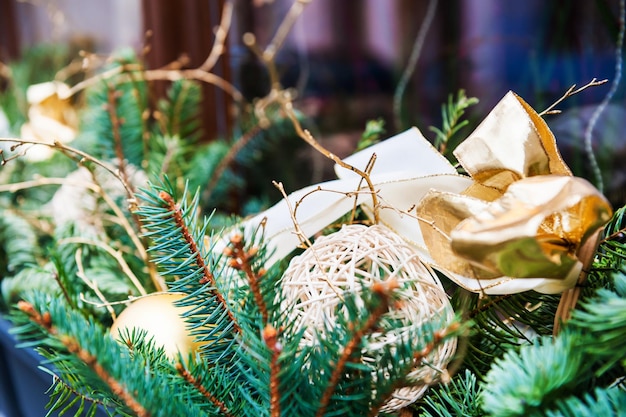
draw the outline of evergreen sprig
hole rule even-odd
[[[586,394],[580,398],[578,397],[569,397],[561,401],[558,401],[554,410],[548,410],[545,415],[548,417],[596,417],[600,416],[607,417],[618,417],[623,415],[626,408],[626,392],[623,387],[617,386],[606,389],[602,388],[597,388],[590,394]]]
[[[441,113],[442,117],[442,128],[432,126],[428,128],[435,133],[434,145],[442,154],[446,152],[449,143],[451,139],[455,134],[470,122],[467,120],[462,120],[465,110],[471,106],[476,104],[480,101],[475,97],[467,97],[464,90],[460,88],[455,99],[452,94],[449,95],[447,104],[442,105]]]
[[[585,408],[605,407],[609,394],[601,391],[617,378],[623,377],[626,366],[621,350],[626,333],[626,275],[618,274],[614,276],[614,290],[600,288],[594,297],[585,300],[580,308],[572,313],[572,318],[556,338],[543,337],[532,345],[522,346],[518,352],[511,350],[495,363],[485,378],[486,385],[483,400],[484,410],[492,415],[505,416],[540,415],[558,415],[556,410],[568,410],[566,415],[571,415],[572,410]],[[620,401],[623,393],[610,394],[611,402]],[[597,404],[588,391],[591,387],[596,387]],[[552,409],[552,414],[546,413]]]
[[[148,106],[148,86],[146,81],[137,78],[129,72],[122,71],[118,76],[101,82],[99,85],[89,90],[87,94],[87,109],[81,125],[81,136],[94,142],[90,146],[92,155],[102,160],[116,160],[118,167],[123,168],[125,163],[129,163],[137,167],[142,167],[144,159],[147,155],[145,139],[148,132],[145,116],[145,112]],[[123,67],[130,64],[139,65],[134,57],[119,57],[115,65]]]
[[[577,348],[579,334],[563,332],[560,337],[553,340],[548,336],[537,339],[532,345],[522,346],[518,352],[511,350],[507,351],[502,358],[495,361],[491,369],[485,377],[485,389],[483,397],[483,409],[492,415],[505,417],[510,416],[519,416],[538,415],[539,411],[549,409],[557,398],[574,394],[581,381],[577,378],[579,374],[588,368],[589,364],[585,362],[584,354]]]
[[[197,404],[187,401],[192,393],[182,378],[176,377],[163,352],[158,350],[150,342],[142,345],[150,353],[138,354],[137,349],[142,344],[136,344],[133,352],[114,340],[107,330],[91,318],[83,316],[78,310],[72,309],[58,299],[45,294],[32,294],[29,301],[20,302],[20,310],[14,314],[15,330],[26,345],[36,347],[47,360],[46,364],[53,367],[60,380],[71,385],[71,390],[84,397],[86,401],[94,401],[106,408],[113,414],[117,413],[124,416],[176,416],[181,409],[187,410],[186,415],[193,416],[205,415]],[[57,397],[57,408],[68,406],[74,396],[62,394]],[[80,416],[91,412],[92,408],[83,407],[73,414]]]
[[[440,385],[431,389],[430,394],[422,401],[423,405],[419,415],[421,417],[482,417],[484,414],[481,408],[480,396],[482,392],[482,388],[476,376],[470,371],[466,369],[465,372],[455,375],[449,383]]]
[[[198,213],[198,193],[190,199],[186,188],[179,200],[176,194],[176,190],[166,178],[161,184],[151,184],[151,188],[144,190],[140,197],[145,203],[136,212],[141,218],[146,230],[145,236],[153,240],[149,250],[153,260],[159,267],[161,274],[172,282],[170,290],[187,294],[185,305],[193,305],[195,311],[186,318],[190,321],[192,333],[196,335],[196,329],[203,327],[202,336],[197,338],[203,343],[202,351],[206,360],[215,364],[232,356],[229,352],[239,331],[239,327],[227,302],[226,291],[222,289],[218,278],[222,271],[221,256],[210,247],[206,248],[204,241],[209,225],[209,219],[201,219]]]

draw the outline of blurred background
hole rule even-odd
[[[312,0],[294,25],[276,59],[283,86],[298,88],[297,107],[310,118],[316,137],[342,157],[352,151],[368,120],[383,118],[388,136],[415,125],[431,140],[430,126],[441,126],[441,105],[461,88],[470,96],[479,98],[480,103],[468,110],[471,130],[507,92],[512,89],[539,111],[549,106],[573,84],[584,85],[593,78],[610,79],[608,84],[588,89],[562,103],[563,114],[546,118],[556,135],[563,152],[580,175],[589,176],[587,164],[580,156],[585,126],[616,77],[616,46],[619,30],[619,0],[527,0],[523,1],[475,0]],[[71,51],[88,50],[105,56],[126,47],[145,52],[148,67],[159,68],[186,54],[189,68],[200,65],[209,53],[225,0],[0,0],[0,62],[20,61],[31,48],[44,44],[64,45]],[[248,100],[264,96],[270,89],[266,68],[242,41],[243,33],[254,33],[260,47],[268,44],[291,6],[294,0],[235,0],[233,24],[227,42],[228,47],[214,71],[234,84]],[[622,156],[626,155],[624,88],[621,83],[594,131],[594,146],[616,189],[622,190]],[[229,97],[221,91],[205,85],[203,121],[207,140],[237,130],[237,121],[230,110]],[[411,56],[420,28],[424,28],[424,43],[403,94],[400,110],[394,108],[394,95]],[[434,10],[430,24],[426,23],[429,7]]]

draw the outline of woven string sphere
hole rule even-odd
[[[408,327],[433,321],[450,323],[455,316],[447,296],[434,272],[421,262],[416,251],[396,234],[384,226],[346,225],[336,233],[318,238],[312,246],[292,260],[283,277],[283,289],[286,303],[295,303],[291,319],[296,325],[296,329],[305,329],[302,344],[313,345],[319,332],[336,320],[335,312],[345,293],[350,292],[360,294],[362,286],[369,287],[374,283],[394,278],[401,286],[395,292],[400,295],[400,302],[393,305],[387,314],[401,320]],[[456,339],[450,339],[432,352],[421,365],[410,373],[411,379],[425,382],[424,384],[398,389],[382,410],[388,412],[400,409],[419,399],[427,389],[427,382],[435,381],[450,360],[456,348]],[[362,352],[364,362],[375,363],[375,347],[394,343],[404,330],[400,329],[395,332],[387,332],[373,335],[368,340],[368,351]]]

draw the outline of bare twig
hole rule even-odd
[[[94,293],[101,301],[103,306],[107,309],[113,320],[117,319],[116,318],[116,314],[114,310],[111,306],[109,302],[104,295],[99,289],[95,280],[90,280],[87,276],[85,272],[83,263],[82,258],[82,248],[78,248],[78,249],[75,253],[75,260],[77,268],[76,276],[78,276]]]
[[[295,232],[301,242],[301,245],[306,248],[307,247],[311,247],[312,243],[309,239],[307,235],[303,232],[296,217],[297,206],[295,210],[291,204],[285,191],[283,184],[280,182],[272,181],[273,185],[280,191],[283,196],[288,208],[294,226]],[[319,186],[315,191],[321,190]],[[295,204],[298,205],[299,202]]]
[[[379,220],[378,194],[370,178],[369,174],[345,162],[322,146],[311,134],[308,130],[303,129],[293,110],[293,107],[291,101],[285,100],[282,104],[283,109],[292,122],[296,130],[297,134],[316,150],[340,166],[344,168],[352,171],[359,175],[367,184],[371,194],[374,218],[374,223],[377,224]]]
[[[591,81],[581,87],[576,88],[576,84],[572,85],[561,97],[546,109],[538,114],[542,116],[550,114],[558,114],[562,111],[554,108],[568,98],[579,93],[588,88],[604,84],[609,81],[606,79],[598,80],[594,77]]]
[[[83,244],[97,247],[103,250],[113,257],[117,262],[141,295],[146,295],[147,292],[132,270],[124,259],[121,253],[105,243],[89,239],[78,237],[68,237],[70,238],[65,238],[58,241],[58,245],[71,244],[69,243]]]
[[[118,169],[111,165],[87,153],[57,141],[51,142],[44,142],[36,140],[30,140],[14,138],[0,138],[0,142],[15,143],[14,147],[20,146],[24,144],[41,145],[56,149],[78,156],[84,160],[89,161],[103,168],[112,174],[120,181],[126,192],[129,199],[134,201],[135,197],[131,187],[120,174]]]
[[[232,19],[233,11],[233,0],[228,0],[223,6],[221,20],[219,25],[215,33],[215,38],[213,47],[212,47],[209,55],[202,65],[197,69],[207,72],[213,69],[219,58],[225,52],[225,41],[228,34]]]
[[[174,81],[181,79],[193,79],[214,85],[229,94],[236,102],[244,102],[243,96],[235,86],[222,77],[210,72],[215,65],[225,49],[225,41],[232,22],[233,6],[233,0],[229,0],[224,5],[220,23],[215,33],[214,44],[211,51],[202,65],[196,68],[184,70],[180,68],[184,62],[178,60],[154,70],[147,70],[140,64],[123,64],[103,72],[74,85],[60,98],[67,98],[102,81],[124,73],[137,73],[147,81],[164,80]]]

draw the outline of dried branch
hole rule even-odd
[[[225,41],[231,25],[233,12],[233,0],[229,0],[224,3],[220,23],[215,33],[214,45],[211,49],[210,53],[203,64],[198,69],[207,72],[213,69],[219,58],[225,52]]]
[[[283,109],[292,122],[297,133],[306,142],[316,150],[343,168],[353,171],[361,177],[367,184],[371,194],[374,218],[374,223],[378,225],[379,219],[379,211],[378,194],[370,178],[369,174],[345,162],[322,146],[312,135],[308,130],[303,129],[293,110],[293,106],[290,100],[285,100],[281,103],[283,108]]]
[[[182,70],[180,61],[175,61],[158,69],[148,70],[137,64],[125,64],[118,66],[82,81],[71,87],[67,93],[62,95],[61,98],[69,98],[77,93],[102,81],[124,73],[136,73],[148,81],[164,80],[173,81],[181,79],[193,79],[213,85],[221,89],[228,94],[237,102],[244,102],[244,97],[235,86],[222,77],[210,72],[213,68],[225,50],[225,42],[232,22],[233,6],[233,0],[229,0],[224,5],[220,23],[215,33],[214,44],[204,63],[197,68]]]
[[[86,160],[91,162],[101,167],[110,173],[119,180],[124,188],[131,203],[135,201],[135,196],[133,190],[120,174],[117,168],[103,161],[102,161],[87,153],[57,141],[52,142],[52,143],[35,140],[30,140],[14,138],[0,138],[0,142],[16,143],[11,148],[12,152],[18,147],[26,144],[47,146],[61,151],[67,153],[80,157],[81,161]],[[4,158],[2,162],[6,161]]]
[[[303,248],[310,247],[312,246],[312,242],[309,240],[308,236],[304,233],[299,224],[296,217],[296,213],[297,207],[302,200],[296,202],[296,208],[293,208],[289,199],[281,182],[272,181],[273,185],[281,192],[286,203],[294,226],[295,232],[299,239]],[[303,198],[312,193],[316,191],[321,191],[321,187],[317,187],[315,190],[310,193],[306,194]]]
[[[78,237],[68,237],[70,238],[65,238],[58,241],[58,245],[71,244],[69,243],[89,245],[97,247],[103,250],[113,257],[118,263],[123,271],[136,288],[141,295],[146,295],[147,292],[132,270],[124,259],[121,253],[105,243],[89,239]]]
[[[156,272],[154,266],[149,257],[144,245],[124,214],[121,209],[103,188],[94,182],[73,180],[65,178],[41,177],[33,180],[16,183],[6,184],[0,185],[0,192],[9,192],[14,193],[20,190],[39,186],[52,185],[68,185],[72,186],[83,187],[98,194],[114,213],[115,215],[112,219],[125,230],[127,234],[133,243],[140,257],[148,267],[151,280],[157,291],[163,291],[166,287],[164,282]]]
[[[550,114],[558,114],[562,111],[554,108],[561,103],[566,99],[583,91],[588,88],[604,84],[609,81],[607,79],[599,80],[594,78],[582,87],[576,88],[576,84],[572,85],[561,97],[546,109],[538,114],[542,116]]]

